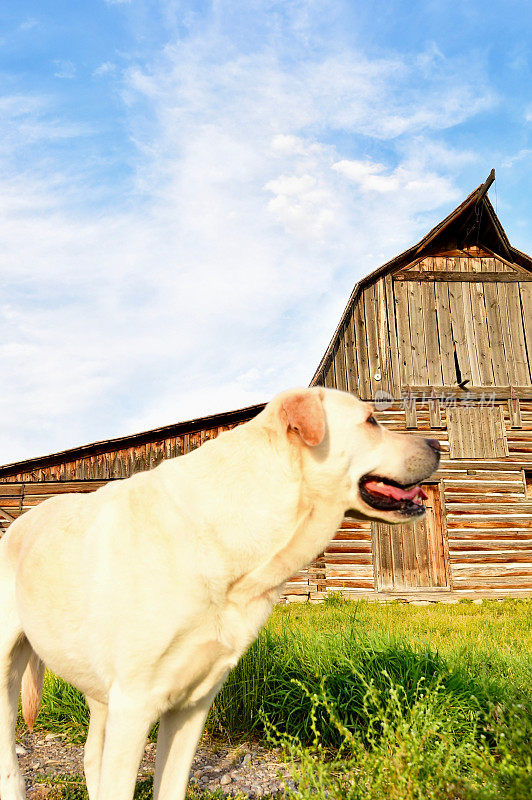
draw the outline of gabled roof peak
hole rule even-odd
[[[443,220],[425,235],[421,241],[413,249],[416,254],[450,244],[459,249],[465,249],[473,245],[485,244],[492,250],[507,258],[510,256],[511,246],[503,227],[499,220],[493,207],[487,196],[488,191],[495,179],[495,172],[493,168],[485,181],[481,184]]]
[[[495,170],[492,169],[485,181],[478,186],[452,211],[417,243],[363,278],[355,285],[339,323],[326,351],[311,381],[311,386],[315,383],[331,353],[336,338],[362,290],[373,283],[382,276],[399,271],[411,263],[446,250],[463,250],[464,256],[471,247],[480,247],[486,249],[493,255],[511,264],[515,264],[532,273],[532,258],[512,246],[487,194],[495,179]]]

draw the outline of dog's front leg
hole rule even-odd
[[[102,757],[104,745],[106,720],[107,720],[108,706],[88,696],[86,697],[90,712],[90,720],[87,738],[84,749],[84,768],[89,800],[97,800]]]
[[[139,698],[124,695],[119,689],[113,687],[110,692],[101,765],[97,800],[132,800],[139,766],[149,730],[154,721],[154,717]]]
[[[190,708],[180,709],[171,709],[163,714],[161,718],[158,737],[154,778],[154,800],[184,800],[189,778],[190,767],[198,744],[211,703],[215,696],[215,692],[210,694],[208,698]]]

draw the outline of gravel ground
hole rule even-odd
[[[190,774],[190,781],[202,789],[213,791],[220,788],[226,796],[238,795],[251,798],[282,794],[284,785],[295,787],[288,765],[282,761],[280,752],[265,749],[256,744],[248,743],[230,747],[204,741],[198,748]],[[38,785],[38,779],[66,776],[83,776],[83,747],[66,743],[59,735],[36,733],[22,735],[17,740],[17,750],[21,769],[26,781],[28,798],[44,796]],[[148,742],[139,771],[139,777],[147,777],[153,773],[156,745]]]

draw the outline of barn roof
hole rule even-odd
[[[42,456],[0,466],[0,480],[14,474],[42,469],[66,462],[132,447],[190,433],[216,428],[235,425],[249,420],[256,416],[264,408],[265,404],[259,404],[235,410],[198,418],[122,437],[104,440]]]
[[[384,275],[398,271],[413,261],[437,252],[453,241],[457,250],[474,245],[480,245],[527,270],[532,272],[532,258],[512,246],[496,213],[487,195],[489,189],[495,179],[495,171],[492,169],[487,179],[481,184],[443,220],[434,227],[417,243],[370,273],[355,284],[343,313],[326,350],[312,378],[311,385],[316,382],[332,352],[337,337],[362,290]]]

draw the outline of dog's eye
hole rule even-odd
[[[378,425],[378,423],[374,416],[369,416],[371,417],[367,418],[366,422],[372,425]]]

